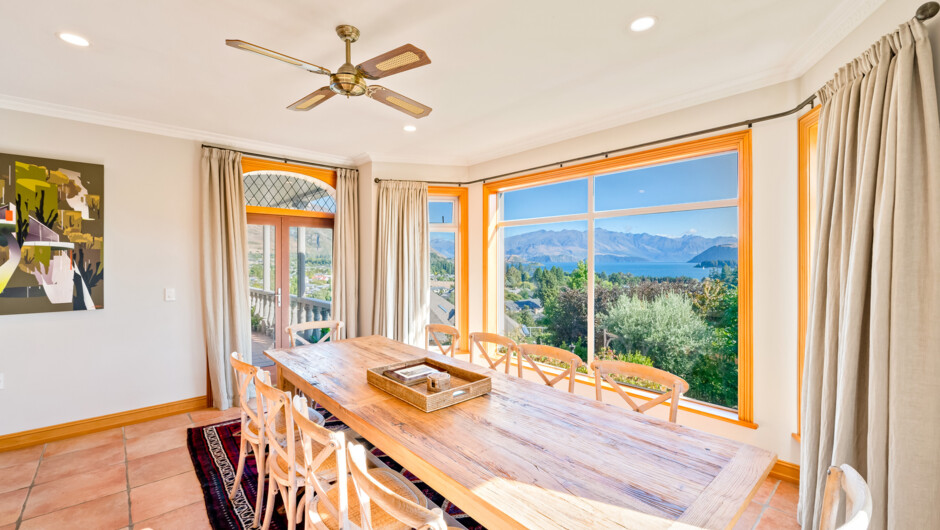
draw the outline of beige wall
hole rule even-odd
[[[198,239],[199,229],[197,176],[199,157],[199,143],[14,111],[0,110],[0,152],[103,164],[105,173],[104,309],[95,311],[0,316],[0,370],[5,376],[5,388],[0,391],[0,435],[205,395],[206,373],[198,267]],[[176,288],[177,302],[163,302],[163,288]]]

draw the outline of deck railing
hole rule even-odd
[[[289,295],[289,322],[285,323],[284,327],[297,323],[329,320],[331,315],[331,301]],[[275,315],[279,309],[277,305],[277,296],[275,292],[254,288],[250,288],[250,307],[253,313],[261,318],[255,330],[273,338],[275,334]],[[319,330],[311,330],[301,335],[310,340],[316,340],[319,336]]]

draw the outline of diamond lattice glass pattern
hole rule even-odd
[[[316,212],[335,213],[335,192],[323,183],[288,173],[259,171],[244,174],[245,193],[247,205],[254,206],[291,209]]]

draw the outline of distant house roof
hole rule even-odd
[[[541,309],[542,307],[541,300],[532,298],[534,299],[528,299],[522,300],[515,302],[518,306],[527,308],[532,309]]]

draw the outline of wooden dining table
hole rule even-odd
[[[662,529],[669,528],[731,528],[775,463],[776,456],[767,450],[644,415],[377,336],[265,351],[276,365],[282,388],[296,387],[487,528],[579,529],[596,528]],[[367,369],[425,357],[484,373],[492,378],[492,391],[485,395],[428,414],[366,383]]]

